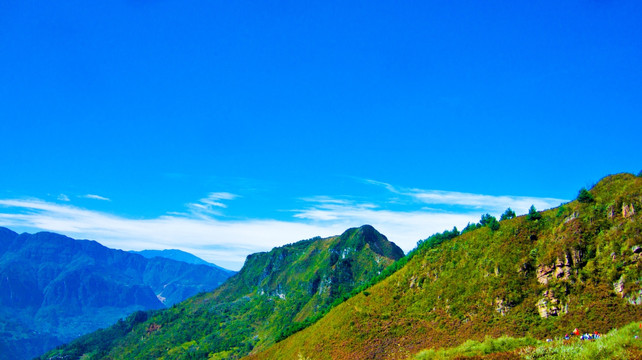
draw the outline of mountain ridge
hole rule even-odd
[[[12,359],[24,359],[33,357],[56,345],[98,328],[109,326],[121,318],[137,310],[159,309],[184,299],[201,291],[214,289],[228,277],[228,273],[203,265],[193,265],[168,259],[147,259],[139,255],[107,248],[93,240],[76,240],[66,236],[50,232],[26,233],[18,234],[8,229],[0,227],[0,348],[2,355]]]
[[[219,266],[215,264],[202,259],[188,252],[183,251],[178,249],[164,249],[162,250],[152,250],[130,251],[132,253],[138,254],[143,256],[149,259],[156,257],[166,258],[171,260],[180,261],[195,265],[207,265],[232,274],[236,272]]]
[[[456,346],[467,340],[482,340],[487,337],[512,336],[531,336],[542,339],[560,337],[578,327],[581,332],[596,331],[603,333],[642,318],[642,289],[638,281],[642,275],[642,229],[639,212],[642,205],[642,178],[629,174],[618,174],[605,177],[588,191],[590,195],[549,210],[538,212],[499,222],[499,227],[484,226],[452,238],[435,235],[422,243],[405,266],[387,278],[336,307],[316,323],[261,352],[250,354],[247,359],[286,359],[291,358],[338,359],[405,359],[423,349]]]
[[[328,308],[334,301],[358,286],[365,283],[403,255],[403,251],[370,226],[346,230],[342,235],[326,238],[314,238],[275,248],[270,251],[250,254],[241,270],[223,285],[212,292],[198,295],[163,311],[153,312],[142,322],[137,324],[127,334],[119,333],[110,344],[100,343],[98,334],[81,338],[66,347],[45,355],[41,359],[54,358],[60,356],[102,358],[168,357],[173,358],[203,357],[220,358],[237,358],[253,351],[267,347],[276,341],[281,330],[294,321],[303,321]]]
[[[343,272],[360,263],[356,249],[367,250],[376,260],[377,241],[367,241],[368,227],[353,228],[336,237],[306,240],[267,252],[249,255],[242,270],[228,281],[227,287],[194,297],[168,310],[152,313],[125,331],[118,332],[107,347],[96,346],[97,335],[86,337],[41,359],[70,355],[91,359],[140,357],[234,359],[244,355],[248,359],[406,359],[426,348],[453,348],[467,341],[504,336],[541,338],[560,336],[573,330],[605,332],[642,318],[642,225],[639,218],[642,205],[642,178],[631,174],[618,174],[605,177],[589,190],[581,189],[576,200],[541,212],[532,207],[528,214],[519,217],[509,216],[499,222],[490,215],[483,215],[479,224],[434,235],[418,243],[418,247],[383,270],[376,270],[369,281],[352,282],[357,272]],[[275,335],[292,325],[300,324],[280,337]],[[322,300],[317,294],[333,294],[334,298]],[[331,272],[318,272],[313,269],[325,269]]]

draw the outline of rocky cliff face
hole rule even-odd
[[[5,354],[14,354],[12,359],[26,359],[38,355],[53,346],[99,328],[109,326],[121,318],[136,310],[160,309],[206,290],[212,290],[229,277],[229,273],[203,265],[192,265],[162,258],[148,259],[138,255],[107,248],[94,241],[76,240],[55,233],[19,234],[0,227],[0,323],[0,327],[8,327],[8,331],[0,332],[0,343],[6,348],[14,348],[14,353],[6,350]],[[20,326],[7,326],[18,322]]]

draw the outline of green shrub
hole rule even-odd
[[[482,227],[480,224],[476,223],[468,223],[466,227],[461,231],[461,234],[464,234],[471,231],[478,229]]]
[[[577,199],[579,202],[584,203],[590,203],[595,202],[595,200],[593,196],[586,188],[582,188],[579,192]]]
[[[501,221],[515,218],[516,217],[516,213],[509,207],[510,208],[507,208],[505,212],[501,215],[500,220]]]
[[[534,221],[538,220],[542,218],[542,215],[538,212],[534,206],[535,205],[532,205],[529,210],[529,212],[527,216],[527,220]]]

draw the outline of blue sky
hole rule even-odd
[[[0,164],[0,224],[21,231],[51,230],[125,249],[182,248],[223,266],[238,270],[247,254],[309,237],[336,235],[348,227],[371,223],[408,252],[418,240],[440,230],[476,221],[485,211],[497,216],[508,206],[523,214],[531,203],[542,209],[575,197],[580,187],[589,186],[609,173],[642,171],[640,144],[642,109],[642,4],[638,1],[542,1],[538,3],[453,1],[394,2],[358,2],[98,1],[0,1]]]

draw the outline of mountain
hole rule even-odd
[[[189,264],[200,265],[205,265],[210,266],[229,273],[232,275],[236,272],[222,268],[212,263],[206,261],[190,253],[175,249],[166,249],[164,250],[153,250],[131,251],[132,252],[143,256],[149,259],[157,257],[165,258],[184,262]]]
[[[499,226],[485,226],[460,234],[456,229],[429,238],[407,257],[407,264],[392,275],[333,309],[318,322],[261,352],[250,355],[248,359],[405,359],[425,348],[453,348],[469,340],[483,341],[487,336],[494,338],[505,335],[516,337],[531,336],[540,339],[561,337],[577,328],[583,333],[597,331],[602,333],[642,319],[642,223],[639,218],[642,207],[642,178],[629,174],[607,176],[589,191],[582,190],[577,200],[543,212],[532,211],[527,215],[498,222]]]
[[[217,287],[230,276],[230,272],[203,265],[194,265],[162,258],[147,259],[139,255],[107,248],[94,241],[76,240],[55,233],[19,234],[0,226],[0,359],[30,359],[57,345],[102,327],[106,327],[135,311],[164,308],[203,291],[209,291]]]
[[[354,289],[367,283],[395,261],[404,256],[403,251],[372,227],[368,225],[348,230],[339,236],[306,240],[248,256],[242,269],[215,291],[196,296],[165,310],[140,314],[106,330],[87,335],[64,347],[43,355],[41,359],[77,359],[83,356],[88,359],[116,359],[149,358],[182,359],[193,358],[232,359],[269,347],[290,330],[308,323],[325,312],[336,302],[340,302]]]

